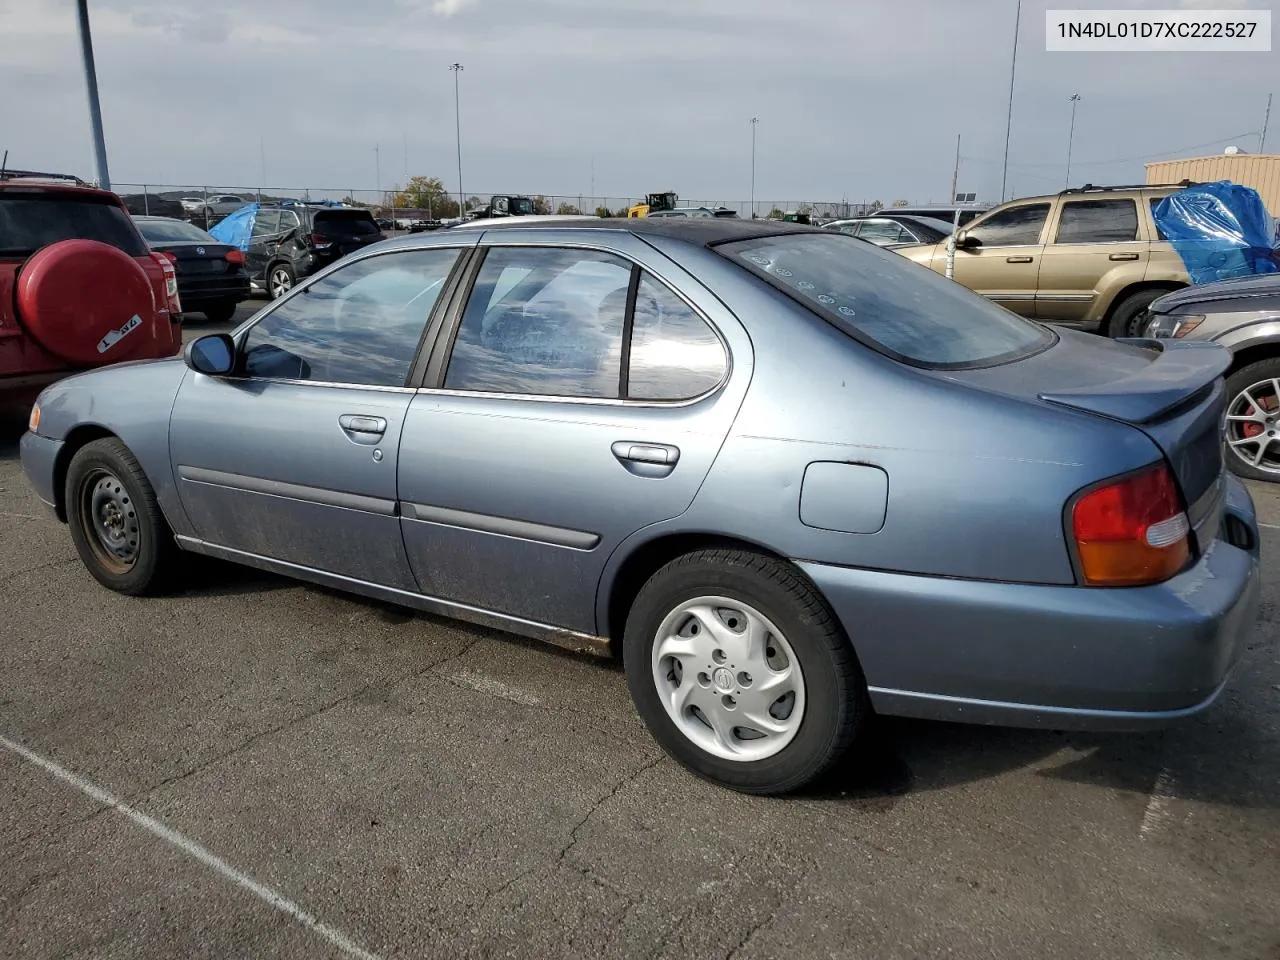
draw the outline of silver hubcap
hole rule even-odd
[[[784,749],[797,734],[804,715],[805,693],[803,673],[792,648],[780,631],[758,611],[741,601],[720,597],[700,597],[681,604],[664,619],[658,631],[652,654],[653,681],[665,709],[682,734],[702,749],[718,758],[746,762],[769,758]]]
[[[278,269],[272,272],[271,283],[271,291],[275,297],[281,296],[291,288],[292,282],[287,272],[281,269]]]
[[[118,569],[131,567],[137,558],[140,538],[136,507],[124,485],[114,475],[100,470],[87,484],[87,508],[85,512],[89,527],[105,560]]]
[[[1232,401],[1227,410],[1226,439],[1230,450],[1251,467],[1270,473],[1280,474],[1280,429],[1280,380],[1271,379],[1256,383],[1242,390]]]

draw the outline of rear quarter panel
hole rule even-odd
[[[1076,412],[1013,399],[896,363],[861,345],[709,250],[677,249],[670,251],[693,273],[711,285],[748,328],[756,358],[752,382],[734,426],[694,503],[683,516],[640,532],[645,539],[677,530],[742,536],[792,559],[938,576],[1065,585],[1075,581],[1062,524],[1067,499],[1089,483],[1151,463],[1161,455],[1150,439],[1131,427]],[[835,462],[875,465],[889,475],[884,525],[872,534],[844,533],[807,526],[800,521],[799,496],[806,469],[813,462]]]
[[[188,370],[179,358],[124,363],[72,376],[47,388],[39,398],[41,413],[39,434],[58,441],[73,441],[61,456],[69,460],[79,429],[92,428],[106,431],[118,437],[136,457],[155,490],[163,512],[177,535],[190,531],[178,497],[169,455],[169,420],[177,392]],[[59,462],[65,470],[65,459]]]

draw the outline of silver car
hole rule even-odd
[[[844,235],[801,225],[725,218],[516,219],[384,241],[332,265],[233,331],[198,338],[176,359],[116,366],[63,380],[42,393],[21,446],[26,476],[68,528],[85,567],[106,587],[129,595],[156,592],[174,581],[184,552],[204,554],[581,649],[621,653],[637,711],[666,750],[695,773],[744,792],[781,793],[803,786],[837,763],[872,713],[1016,725],[1134,729],[1167,723],[1206,708],[1223,689],[1259,603],[1259,539],[1253,505],[1241,482],[1223,471],[1219,435],[1227,350],[1202,343],[1140,348],[1027,321],[900,257]]]
[[[1148,307],[1147,337],[1219,343],[1231,351],[1232,362],[1226,376],[1227,400],[1225,441],[1228,465],[1236,474],[1255,480],[1280,481],[1280,272],[1183,288],[1159,298]]]

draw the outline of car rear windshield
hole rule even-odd
[[[67,239],[90,239],[113,245],[133,257],[145,256],[147,251],[128,213],[115,202],[90,196],[47,192],[20,193],[7,190],[0,192],[0,257],[27,257],[44,247]]]
[[[339,235],[354,236],[361,236],[377,234],[379,229],[371,214],[365,211],[326,211],[316,213],[314,219],[316,229]]]
[[[215,244],[220,242],[203,230],[185,221],[166,219],[167,220],[136,220],[137,224],[145,239],[151,243],[182,242],[193,242]]]
[[[1046,327],[1024,319],[955,282],[897,254],[838,233],[802,234],[766,237],[718,244],[713,249],[770,283],[851,336],[896,359],[918,366],[956,369],[992,365],[1042,351],[1057,340]]]

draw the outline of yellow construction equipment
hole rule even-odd
[[[668,191],[661,193],[651,193],[647,195],[644,203],[634,205],[628,208],[627,217],[632,218],[646,217],[651,211],[662,211],[674,209],[678,200],[677,193]]]

